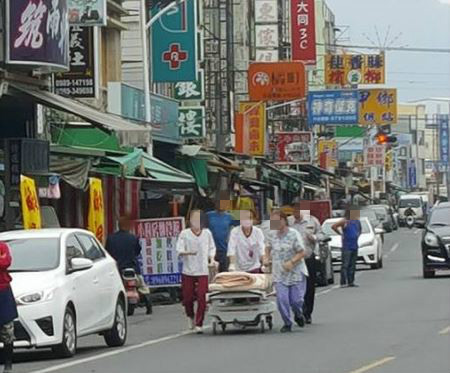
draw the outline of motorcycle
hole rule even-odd
[[[410,208],[405,211],[405,218],[406,226],[410,229],[411,229],[415,226],[416,220],[414,211]]]
[[[126,292],[127,296],[128,304],[128,316],[132,316],[137,308],[141,307],[147,309],[146,314],[152,314],[152,302],[150,296],[150,292],[139,284],[139,279],[135,269],[131,268],[127,268],[122,271],[122,278]]]

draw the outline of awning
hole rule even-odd
[[[101,112],[89,106],[79,102],[44,90],[40,90],[35,88],[27,87],[14,83],[9,83],[9,88],[13,94],[25,96],[30,98],[34,101],[48,107],[70,113],[85,120],[95,126],[100,127],[110,132],[114,132],[118,138],[122,146],[147,146],[151,141],[151,136],[149,127],[142,126],[125,120],[118,116],[112,114]]]

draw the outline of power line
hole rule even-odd
[[[323,45],[330,48],[341,48],[364,49],[372,50],[389,51],[412,52],[435,53],[445,53],[450,54],[450,49],[446,48],[435,48],[401,47],[380,47],[364,45],[346,45],[338,44],[340,45],[334,44],[318,44]]]

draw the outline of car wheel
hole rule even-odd
[[[104,337],[106,344],[110,347],[119,347],[124,345],[126,341],[127,337],[127,320],[125,314],[125,308],[123,300],[118,300],[116,307],[115,313],[115,317],[113,326],[110,330],[105,333]]]
[[[425,268],[427,267],[423,266],[423,277],[426,279],[435,277],[435,271],[431,269],[432,270]]]
[[[63,323],[63,328],[62,343],[52,348],[54,354],[61,358],[69,358],[74,356],[76,352],[77,346],[77,342],[76,319],[73,311],[69,306],[65,312]]]

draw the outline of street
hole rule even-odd
[[[274,330],[263,335],[257,330],[238,331],[232,328],[223,335],[212,336],[211,329],[206,329],[205,336],[186,334],[186,323],[180,305],[156,307],[150,319],[140,310],[137,315],[129,319],[130,326],[128,344],[122,349],[107,349],[100,337],[89,337],[80,341],[79,352],[73,360],[54,360],[48,351],[21,351],[16,354],[16,371],[26,373],[78,373],[85,372],[108,373],[173,372],[194,373],[213,372],[218,373],[234,371],[245,372],[354,373],[372,372],[383,373],[448,373],[450,369],[450,277],[445,275],[429,280],[423,280],[419,246],[421,231],[403,229],[386,235],[384,250],[384,268],[380,270],[360,270],[357,275],[357,282],[361,287],[340,289],[337,285],[318,289],[313,324],[302,330],[298,328],[288,335],[278,333],[281,323],[277,314]]]

